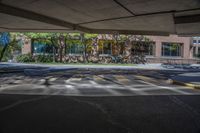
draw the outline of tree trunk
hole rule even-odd
[[[4,44],[6,45],[4,46],[2,52],[1,50],[0,59],[0,63],[2,61],[4,54],[8,46],[8,44]]]
[[[53,46],[53,62],[55,63],[56,62],[55,55],[56,51],[55,50],[55,46]]]
[[[80,34],[81,38],[81,44],[83,44],[84,43],[84,47],[83,56],[83,60],[85,64],[87,62],[86,55],[87,50],[86,45],[85,43],[84,42],[84,33],[82,33]]]
[[[61,64],[62,62],[63,49],[61,39],[59,37],[59,60]]]
[[[60,59],[60,63],[62,63],[63,53],[63,47],[61,47],[60,46],[59,51],[60,57],[59,55]]]
[[[56,56],[55,53],[56,55],[55,46],[53,40],[53,38],[51,38],[51,42],[53,47],[53,62],[56,62]]]
[[[67,38],[65,36],[64,48],[64,53],[66,57],[67,51]]]

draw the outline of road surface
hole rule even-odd
[[[127,71],[123,70],[119,71],[107,70],[101,71],[93,70],[69,70],[49,71],[39,69],[35,70],[30,69],[22,72],[21,71],[8,73],[3,71],[0,76],[0,133],[59,133],[145,133],[200,133],[200,91],[192,88],[169,84],[165,77],[182,72],[156,71],[147,71],[143,70]],[[145,76],[151,75],[150,78]],[[151,78],[155,76],[157,78]]]

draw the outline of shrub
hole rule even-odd
[[[18,61],[16,62],[34,62],[35,61],[31,54],[24,54],[17,56],[16,60]]]
[[[38,55],[34,56],[34,58],[36,62],[47,63],[53,62],[53,56],[51,55]]]

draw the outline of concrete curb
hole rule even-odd
[[[191,83],[183,82],[175,80],[169,79],[172,84],[185,86],[190,87],[192,87],[194,89],[200,89],[200,85],[193,84]]]

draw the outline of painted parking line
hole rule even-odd
[[[57,78],[51,78],[48,80],[52,82],[57,80]]]
[[[77,81],[81,81],[83,79],[81,78],[71,78],[64,81],[67,83],[76,82]]]
[[[83,75],[85,76],[77,77],[73,77],[68,79],[52,77],[49,78],[49,81],[56,81],[56,83],[49,86],[41,85],[41,87],[39,86],[34,86],[32,90],[28,87],[23,89],[23,87],[18,86],[13,86],[14,91],[12,92],[14,93],[21,94],[19,93],[26,94],[36,94],[63,95],[75,95],[80,96],[78,95],[85,96],[83,95],[93,96],[91,95],[98,96],[102,95],[111,96],[118,96],[139,95],[161,95],[170,94],[174,95],[175,94],[190,95],[196,92],[188,91],[187,88],[183,88],[185,89],[179,87],[173,86],[167,86],[157,85],[153,83],[146,81],[141,80],[143,79],[137,79],[130,75]],[[8,86],[8,91],[4,90],[4,93],[5,92],[12,93],[9,89],[10,87]],[[44,79],[40,80],[42,81],[38,80],[39,82],[43,82],[46,80]],[[29,86],[32,84],[28,85]]]
[[[117,81],[121,83],[126,84],[132,82],[128,79],[126,79],[128,78],[122,75],[113,75],[113,76]]]

